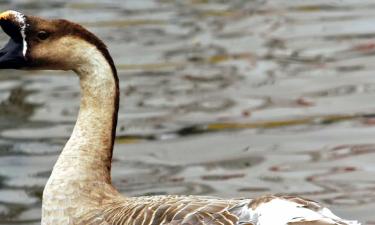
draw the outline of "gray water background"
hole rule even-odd
[[[121,102],[113,168],[113,182],[123,193],[130,196],[161,194],[182,194],[213,195],[223,197],[254,197],[269,193],[283,193],[299,195],[319,201],[333,209],[339,216],[358,219],[364,223],[375,224],[375,80],[375,2],[371,0],[306,0],[302,1],[284,0],[158,0],[92,0],[74,1],[0,0],[0,11],[14,9],[28,14],[51,18],[65,18],[82,24],[95,33],[107,43],[118,68],[121,85]],[[55,161],[72,130],[79,106],[79,89],[77,77],[72,72],[30,71],[0,71],[0,224],[40,224],[41,193]],[[8,37],[0,32],[0,41],[3,45]]]

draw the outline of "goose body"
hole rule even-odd
[[[119,100],[119,93],[117,73],[112,59],[105,45],[94,35],[79,25],[65,20],[47,20],[37,17],[27,16],[15,11],[6,11],[0,15],[0,25],[11,38],[7,45],[0,51],[0,68],[9,69],[40,69],[73,70],[80,78],[81,94],[80,111],[72,134],[59,157],[43,192],[42,215],[41,225],[162,225],[309,225],[356,225],[360,223],[339,218],[328,209],[313,201],[293,196],[270,195],[252,199],[225,199],[201,196],[172,196],[124,197],[111,185],[111,163]]]

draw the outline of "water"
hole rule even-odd
[[[67,1],[0,1],[0,10],[15,9],[31,15],[65,18],[85,25],[107,43],[118,67],[121,84],[121,102],[113,168],[114,184],[125,194],[131,196],[158,194],[198,194],[228,197],[253,197],[268,193],[281,193],[296,194],[322,202],[345,218],[355,218],[366,224],[375,224],[375,165],[375,75],[375,22],[375,4],[370,0],[313,0],[307,1],[275,0],[271,1],[241,0],[225,1],[215,0],[167,0]],[[77,78],[71,72],[50,72],[0,71],[0,224],[39,224],[42,190],[57,157],[73,128],[78,108],[79,91]],[[7,37],[1,33],[0,40],[4,44]]]

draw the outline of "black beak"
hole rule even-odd
[[[26,59],[23,53],[24,43],[22,35],[20,26],[16,23],[10,20],[6,19],[0,19],[0,25],[6,34],[10,35],[10,39],[8,42],[0,51],[0,69],[18,69],[26,66]]]

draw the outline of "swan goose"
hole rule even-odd
[[[294,196],[270,195],[252,199],[225,199],[201,196],[168,196],[124,197],[111,185],[111,163],[117,118],[119,99],[119,91],[117,73],[112,59],[106,47],[101,40],[81,26],[66,20],[48,20],[9,10],[0,14],[0,26],[10,36],[10,40],[0,52],[0,69],[36,69],[73,70],[79,76],[81,91],[80,110],[71,136],[58,159],[43,192],[41,225],[74,225],[78,224],[93,225],[126,225],[130,224],[139,225],[255,225],[359,225],[357,221],[344,220],[336,216],[328,209],[313,201]]]

